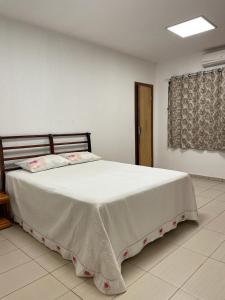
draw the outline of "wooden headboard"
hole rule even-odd
[[[5,191],[5,176],[6,172],[19,169],[21,168],[17,166],[14,163],[19,160],[24,159],[47,155],[48,154],[57,154],[76,151],[77,152],[87,151],[91,152],[91,145],[90,132],[84,133],[50,134],[29,135],[3,136],[0,137],[0,173],[2,190]]]

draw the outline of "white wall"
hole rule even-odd
[[[144,61],[62,35],[1,17],[0,23],[0,135],[36,133],[84,131],[92,131],[93,150],[107,159],[115,160],[123,162],[134,163],[134,81],[138,81],[155,84],[154,115],[154,156],[155,166],[179,170],[201,175],[225,178],[225,153],[207,152],[189,150],[185,151],[167,149],[167,122],[168,80],[171,76],[201,70],[201,54],[157,65],[157,79],[155,83],[155,66]]]
[[[104,158],[123,162],[134,163],[134,80],[154,84],[154,65],[130,56],[125,55],[53,32],[3,18],[0,19],[0,135],[58,132],[71,132],[88,131],[92,132],[93,151],[103,156]]]
[[[168,79],[173,75],[180,75],[185,73],[194,72],[201,70],[201,53],[188,57],[160,64],[157,67],[155,103],[155,129],[154,133],[155,137],[155,165],[159,167],[184,171],[194,174],[221,178],[225,178],[225,153],[219,152],[213,152],[189,150],[186,151],[167,149],[167,117],[168,95]]]

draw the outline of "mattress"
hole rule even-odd
[[[77,276],[93,277],[95,284],[100,291],[110,295],[117,294],[127,291],[121,272],[121,264],[124,260],[137,254],[145,245],[162,236],[167,232],[175,228],[179,222],[187,220],[198,220],[198,216],[195,197],[190,176],[186,173],[156,168],[138,166],[108,161],[100,160],[92,162],[62,167],[37,173],[31,173],[22,170],[12,171],[7,174],[6,179],[7,191],[11,198],[11,203],[14,219],[28,232],[51,249],[57,251],[66,259],[72,260],[74,265]]]

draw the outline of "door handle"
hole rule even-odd
[[[140,137],[141,134],[141,130],[142,132],[141,126],[138,126],[138,134]]]

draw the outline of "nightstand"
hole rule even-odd
[[[11,223],[9,219],[8,220],[9,214],[9,197],[6,193],[0,192],[0,225],[0,230],[8,227],[11,226]]]

